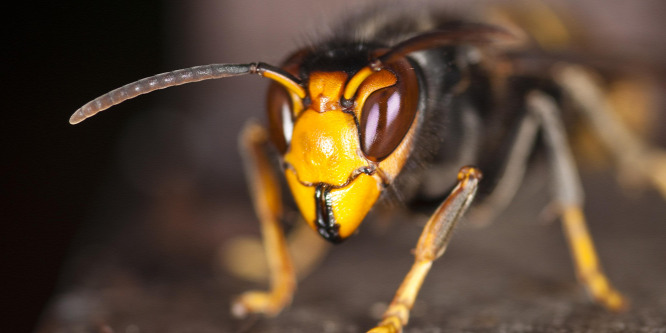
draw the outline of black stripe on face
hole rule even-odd
[[[334,243],[340,243],[342,239],[339,234],[339,224],[335,223],[335,218],[331,207],[330,196],[330,186],[325,184],[316,185],[315,192],[315,202],[316,218],[315,223],[318,233],[327,240]]]

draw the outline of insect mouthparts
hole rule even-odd
[[[339,233],[340,226],[336,223],[331,204],[330,197],[330,185],[324,184],[316,185],[315,194],[315,204],[316,216],[315,223],[317,230],[321,236],[325,238],[325,239],[334,243],[339,243],[343,240]]]

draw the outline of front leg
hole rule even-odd
[[[233,302],[232,313],[237,317],[243,317],[250,313],[259,313],[271,316],[277,315],[281,310],[291,302],[296,286],[296,275],[288,251],[280,220],[282,213],[282,202],[278,183],[273,173],[265,149],[268,137],[266,131],[260,126],[255,123],[250,123],[244,129],[241,136],[241,149],[244,159],[246,172],[255,209],[261,224],[265,253],[269,267],[270,285],[270,291],[250,291],[242,294]]]
[[[450,240],[455,226],[470,205],[475,195],[480,180],[482,176],[481,171],[473,167],[462,167],[458,175],[458,184],[444,202],[439,206],[426,225],[418,241],[415,252],[415,262],[396,293],[392,302],[384,314],[383,319],[378,326],[369,331],[369,333],[395,333],[402,332],[402,328],[409,321],[409,312],[412,307],[423,282],[431,267],[433,262],[443,254]]]

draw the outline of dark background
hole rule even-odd
[[[101,278],[119,267],[132,267],[142,282],[165,276],[193,280],[185,271],[207,274],[217,243],[238,232],[256,232],[236,152],[236,137],[243,122],[250,117],[261,117],[265,82],[252,78],[203,83],[145,96],[72,128],[67,122],[69,115],[86,101],[120,85],[163,71],[205,63],[261,61],[276,63],[289,51],[326,26],[351,9],[343,9],[346,2],[324,3],[297,1],[274,2],[246,1],[193,1],[186,4],[172,1],[70,1],[58,3],[30,4],[5,12],[2,46],[2,91],[6,117],[3,122],[2,215],[1,251],[5,267],[2,280],[5,326],[12,332],[34,331],[49,301],[59,302],[68,291],[109,285]],[[642,64],[662,64],[666,54],[662,1],[587,1],[564,1],[594,34],[600,36],[598,51],[620,52]],[[663,242],[664,205],[654,192],[639,194],[626,204],[609,173],[588,175],[587,187],[610,196],[609,200],[626,213],[606,216],[608,202],[593,201],[596,194],[588,188],[589,205],[600,212],[596,219],[617,219],[602,231],[607,235],[605,249],[615,249],[611,241],[626,236],[649,256],[641,269],[651,264],[664,267],[653,244]],[[351,243],[328,267],[352,270],[344,256],[355,257],[355,250],[374,252],[373,241],[390,253],[385,238],[371,235]],[[381,293],[358,302],[359,309],[391,298],[394,286],[409,263],[408,256]],[[492,230],[484,231],[495,237],[461,240],[461,253],[480,246],[495,249],[492,241],[511,231]],[[227,314],[225,295],[234,295],[252,285],[229,282],[229,286],[202,288],[219,293],[219,312]],[[621,227],[636,209],[653,222],[635,230]],[[553,280],[573,281],[569,266],[558,278],[547,279],[548,268],[535,275],[560,288]],[[57,315],[47,311],[40,327],[43,332],[57,326]],[[373,324],[366,311],[344,318],[352,323]],[[282,324],[299,326],[298,303]],[[338,312],[325,306],[321,310],[335,318],[352,310]],[[408,251],[415,237],[398,242]],[[541,234],[559,234],[559,229],[551,226]],[[616,273],[632,257],[615,263]],[[566,265],[566,251],[554,255]],[[665,305],[661,297],[646,304]],[[301,293],[318,289],[310,283]],[[90,268],[108,262],[111,268]],[[455,313],[455,309],[444,305],[444,312]],[[561,239],[552,247],[564,249]],[[520,233],[515,239],[534,236]],[[499,264],[496,274],[507,268]]]
[[[68,122],[68,115],[88,99],[116,86],[163,69],[164,61],[164,5],[162,1],[122,1],[105,1],[14,2],[19,8],[3,9],[2,50],[2,100],[4,104],[2,178],[2,232],[1,251],[3,259],[3,331],[28,332],[33,329],[49,298],[53,295],[64,259],[71,249],[74,236],[91,214],[93,207],[99,203],[100,191],[108,180],[115,160],[114,151],[120,130],[131,113],[120,113],[95,126],[72,127]],[[138,109],[150,104],[150,100],[138,101]]]

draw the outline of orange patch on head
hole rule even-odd
[[[337,110],[341,109],[339,102],[342,95],[344,85],[347,79],[347,74],[343,72],[314,72],[310,74],[308,87],[310,96],[312,100],[311,108],[318,112],[324,112],[332,110]]]

